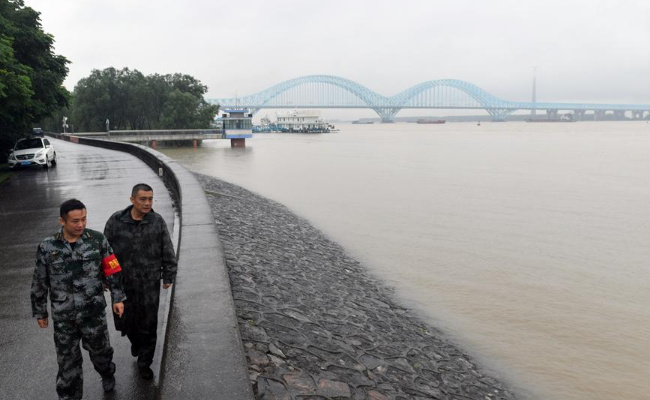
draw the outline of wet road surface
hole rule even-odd
[[[57,368],[51,319],[49,328],[40,329],[31,314],[30,290],[37,246],[40,241],[58,230],[58,209],[62,202],[74,196],[85,203],[88,213],[88,227],[102,232],[106,221],[112,213],[128,206],[131,187],[143,181],[154,188],[154,209],[164,217],[173,233],[174,216],[171,199],[163,183],[148,166],[130,154],[72,143],[50,138],[58,157],[58,165],[48,170],[37,167],[16,171],[11,178],[0,184],[0,396],[2,400],[57,399],[55,384]],[[82,350],[84,358],[84,399],[153,399],[157,388],[160,362],[160,345],[156,352],[153,368],[156,375],[154,381],[144,381],[138,377],[136,359],[130,355],[130,346],[128,340],[115,331],[110,313],[107,307],[110,340],[115,351],[114,360],[117,368],[115,393],[103,394],[100,377],[94,370],[86,352]],[[159,345],[161,337],[162,314],[169,292],[162,289],[159,317]]]

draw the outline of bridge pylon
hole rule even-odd
[[[381,121],[384,122],[393,122],[393,119],[397,113],[402,109],[400,108],[396,108],[390,107],[392,108],[373,108],[374,111],[381,117]]]
[[[487,108],[488,113],[492,116],[492,120],[502,122],[500,121],[505,121],[508,115],[514,111],[516,110],[509,109],[505,109]]]

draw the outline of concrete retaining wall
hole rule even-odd
[[[238,400],[253,399],[253,392],[249,382],[246,361],[238,328],[230,284],[223,253],[209,205],[202,187],[195,176],[175,161],[158,152],[141,145],[107,141],[64,135],[50,135],[60,139],[129,153],[140,159],[160,175],[170,193],[178,212],[180,221],[178,255],[178,273],[167,318],[165,341],[158,398],[168,400],[207,399],[222,400]]]

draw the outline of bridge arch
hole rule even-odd
[[[311,75],[292,79],[282,82],[256,94],[257,95],[261,105],[266,105],[273,99],[280,94],[298,86],[303,85],[317,83],[322,83],[332,85],[340,88],[355,96],[362,101],[369,107],[375,106],[384,100],[384,96],[377,93],[358,83],[351,80],[335,76],[327,75]]]
[[[279,83],[253,95],[238,98],[218,99],[212,99],[213,103],[221,102],[231,105],[235,103],[249,107],[253,104],[257,108],[273,107],[272,101],[282,94],[294,88],[311,84],[327,84],[342,89],[360,100],[365,107],[374,107],[378,104],[381,105],[385,97],[354,81],[335,76],[327,75],[311,75],[292,79]]]
[[[465,107],[468,108],[481,108],[487,110],[490,115],[495,119],[503,119],[518,108],[515,103],[501,99],[493,95],[481,88],[471,83],[462,80],[446,79],[434,80],[421,83],[410,88],[392,97],[393,104],[400,109],[404,108],[419,95],[435,88],[449,87],[458,90],[477,102],[480,107]],[[433,104],[424,104],[424,109],[428,105],[433,107]]]

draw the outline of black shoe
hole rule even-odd
[[[152,369],[149,367],[139,367],[139,372],[142,379],[147,380],[152,380],[154,375]]]
[[[132,343],[131,348],[131,354],[133,357],[137,357],[139,353],[139,349],[134,345]]]
[[[113,391],[115,386],[115,379],[114,375],[109,375],[111,376],[106,376],[102,377],[102,385],[104,392],[108,393]]]

